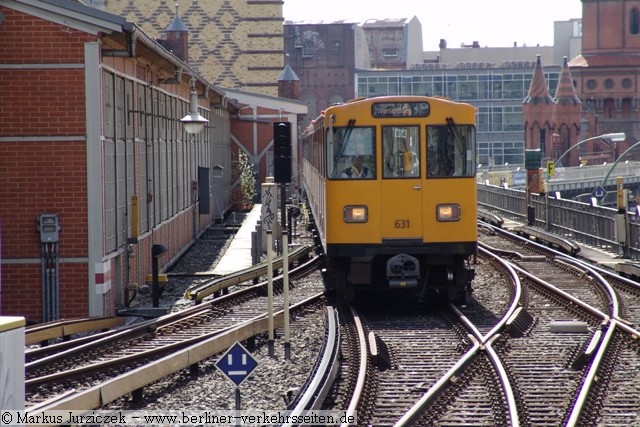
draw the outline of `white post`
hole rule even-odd
[[[25,373],[24,367],[25,363],[24,349],[25,347],[25,317],[4,316],[0,318],[0,349],[2,349],[2,363],[0,363],[0,375],[2,379],[2,387],[0,387],[0,408],[4,410],[25,410],[25,395],[24,391]]]
[[[290,360],[290,321],[289,306],[290,304],[288,266],[288,232],[283,230],[282,237],[282,243],[283,281],[284,303],[284,337],[285,341],[284,345],[285,355],[285,360]]]
[[[274,356],[274,329],[273,306],[273,265],[272,230],[268,230],[266,233],[267,249],[267,259],[268,281],[268,348],[269,356]]]
[[[263,245],[262,249],[263,253],[266,252],[266,231],[269,230],[276,232],[277,228],[277,215],[278,211],[277,204],[277,186],[273,181],[273,177],[266,177],[267,182],[262,184],[261,199],[262,203],[261,208],[262,230],[262,239]]]

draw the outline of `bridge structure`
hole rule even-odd
[[[616,204],[617,178],[622,177],[624,188],[628,190],[629,202],[632,206],[640,205],[640,162],[634,161],[624,161],[614,165],[608,164],[579,167],[556,167],[554,176],[549,177],[547,191],[560,198],[592,203],[593,198],[600,206],[612,206]],[[527,186],[527,174],[523,165],[510,166],[506,165],[492,168],[479,168],[478,179],[481,183],[525,190]],[[541,167],[541,182],[547,182],[547,171]]]

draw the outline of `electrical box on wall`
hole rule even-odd
[[[60,228],[57,214],[39,214],[39,226],[40,238],[41,242],[46,243],[51,243],[58,242],[59,238],[59,232]]]

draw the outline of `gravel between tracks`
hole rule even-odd
[[[282,330],[277,331],[274,357],[269,357],[266,336],[257,337],[254,348],[249,348],[259,365],[240,387],[242,410],[283,410],[286,406],[283,396],[290,390],[300,386],[306,379],[316,360],[319,347],[323,337],[324,311],[319,309],[301,319],[291,319],[291,360],[284,360]],[[130,395],[116,400],[101,409],[165,411],[173,410],[196,411],[223,411],[235,409],[235,385],[216,368],[215,364],[221,355],[217,354],[199,364],[199,370],[195,373],[184,370],[169,376],[145,388],[141,401],[134,401]],[[234,237],[208,230],[170,270],[174,272],[203,271],[213,270]],[[199,279],[171,277],[169,288],[160,297],[160,306],[170,306],[172,311],[184,309],[193,303],[182,298],[187,287]],[[481,262],[476,267],[475,289],[480,294],[487,288],[483,285],[497,279],[490,276],[490,270]],[[135,307],[151,307],[150,291],[137,296]],[[321,280],[319,275],[308,280]],[[304,286],[303,280],[296,286]]]
[[[316,360],[319,346],[323,339],[324,311],[320,308],[301,319],[291,318],[291,344],[290,359],[285,361],[283,330],[277,330],[273,357],[269,357],[267,337],[261,334],[255,341],[255,347],[251,348],[243,342],[258,362],[258,367],[240,386],[241,410],[282,410],[286,408],[284,397],[290,389],[298,387],[306,380]],[[235,385],[220,372],[215,365],[221,355],[217,354],[200,363],[198,372],[194,374],[185,369],[145,387],[141,401],[134,401],[130,395],[116,400],[101,409],[142,410],[165,411],[174,410],[197,411],[235,410]],[[213,271],[234,237],[211,230],[204,233],[201,237],[171,268],[171,272]],[[183,298],[186,288],[202,279],[171,277],[167,288],[160,297],[160,306],[176,311],[190,307],[193,303]],[[132,307],[151,307],[151,291],[139,293]],[[313,274],[311,278],[297,281],[296,287],[305,286],[305,281],[320,281],[322,276]],[[134,323],[140,319],[130,318],[127,323]]]

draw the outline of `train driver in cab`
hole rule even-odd
[[[366,153],[365,145],[362,141],[358,141],[351,144],[352,148],[351,165],[342,171],[341,178],[350,178],[367,179],[375,178],[375,174],[373,170],[366,166],[367,161],[366,160],[371,157],[370,153]]]
[[[363,154],[356,154],[351,157],[351,166],[347,167],[342,173],[341,177],[344,178],[361,178],[361,179],[374,177],[371,170],[368,167],[364,166],[364,158]]]

